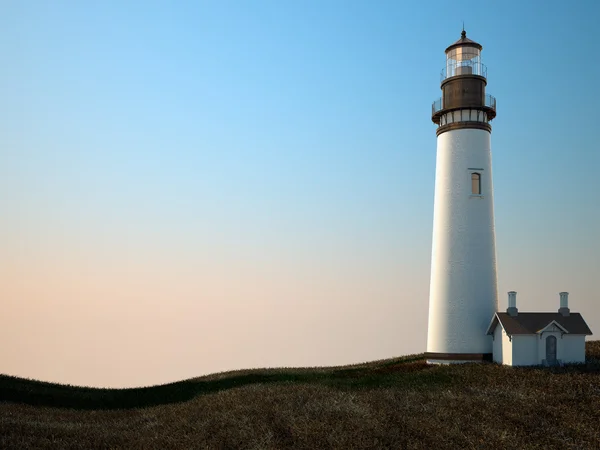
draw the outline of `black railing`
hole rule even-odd
[[[481,106],[489,108],[496,111],[496,101],[495,97],[489,94],[485,94],[483,105]],[[434,115],[438,112],[444,109],[443,98],[440,98],[433,102],[432,107],[432,115]]]
[[[487,78],[487,67],[483,63],[468,60],[464,61],[448,62],[446,66],[441,73],[441,82],[448,78],[459,75],[464,75],[468,74],[477,75]]]
[[[432,115],[434,115],[439,111],[443,109],[442,98],[440,98],[432,103]]]
[[[489,94],[486,94],[485,97],[484,102],[484,106],[488,107],[496,111],[496,101],[495,97]]]

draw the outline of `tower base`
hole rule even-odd
[[[426,352],[425,357],[428,364],[451,364],[491,362],[492,360],[492,353],[440,353]]]

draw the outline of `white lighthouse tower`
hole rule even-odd
[[[497,281],[491,153],[491,121],[496,115],[496,99],[485,93],[487,70],[481,61],[481,45],[467,38],[464,29],[460,39],[446,49],[446,66],[441,75],[442,97],[433,104],[432,119],[437,126],[437,149],[428,332],[426,357],[429,363],[452,363],[492,359],[492,341],[486,330],[497,309]]]

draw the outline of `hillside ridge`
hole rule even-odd
[[[587,449],[600,447],[600,341],[587,341],[585,363],[560,367],[508,367],[491,363],[435,366],[426,364],[422,354],[345,366],[308,368],[278,368],[229,371],[156,386],[115,389],[78,387],[0,375],[0,448],[85,449],[96,448],[127,449],[213,448],[226,449],[430,448],[445,449],[468,448],[538,449],[557,448]]]
[[[222,390],[254,384],[292,382],[302,383],[321,382],[354,386],[365,384],[365,376],[387,372],[419,372],[433,367],[426,365],[423,353],[342,366],[294,367],[242,369],[215,373],[174,382],[142,387],[118,388],[89,387],[49,382],[0,374],[0,401],[8,401],[32,405],[84,409],[120,409],[145,407],[191,400],[195,396],[217,392]],[[385,383],[384,376],[379,382]]]

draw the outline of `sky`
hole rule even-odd
[[[487,92],[497,97],[497,116],[491,125],[500,311],[506,308],[506,291],[515,290],[520,311],[553,311],[559,307],[559,291],[569,291],[571,311],[581,312],[595,335],[600,337],[600,196],[597,93],[600,76],[600,3],[580,1],[429,2],[308,0],[304,1],[23,1],[3,0],[0,11],[0,373],[76,385],[122,387],[159,384],[226,370],[266,367],[333,366],[424,352],[426,347],[436,143],[430,104],[440,96],[440,73],[445,61],[444,49],[460,37],[464,20],[467,36],[483,45],[482,59],[488,68]]]

